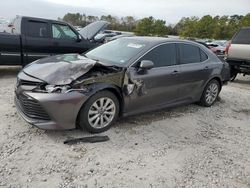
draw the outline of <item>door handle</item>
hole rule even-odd
[[[175,75],[179,73],[179,71],[175,70],[170,74]]]
[[[207,66],[205,66],[204,69],[205,70],[209,69],[209,67]]]

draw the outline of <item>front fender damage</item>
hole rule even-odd
[[[129,73],[130,72],[126,72],[124,77],[124,81],[123,90],[125,94],[125,95],[129,96],[133,98],[137,98],[135,97],[146,95],[147,93],[144,81],[140,79],[131,79],[131,77]]]
[[[72,87],[76,89],[80,92],[84,93],[90,96],[97,92],[106,88],[113,88],[117,90],[119,89],[117,88],[122,88],[124,75],[124,69],[119,67],[110,67],[102,66],[98,65],[100,66],[95,66],[87,73],[83,75],[73,82],[72,83]]]
[[[110,67],[99,65],[95,65],[95,66],[91,68],[88,72],[77,79],[73,82],[72,81],[72,86],[78,90],[78,91],[86,94],[90,96],[101,90],[108,88],[112,88],[116,90],[122,95],[129,97],[136,98],[136,97],[146,95],[147,93],[144,81],[141,79],[132,79],[129,73],[129,71],[126,71],[126,68],[116,67]]]

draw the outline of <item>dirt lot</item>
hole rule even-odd
[[[235,82],[224,87],[220,95],[220,99],[212,108],[204,108],[194,104],[177,108],[150,113],[123,119],[118,122],[108,131],[102,134],[111,137],[109,142],[89,144],[83,143],[70,146],[62,144],[66,138],[85,136],[89,134],[78,130],[57,132],[40,130],[27,124],[24,120],[19,117],[13,103],[13,92],[18,68],[0,68],[0,179],[0,187],[112,187],[221,187],[250,187],[250,77],[238,77]]]

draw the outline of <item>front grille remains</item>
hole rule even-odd
[[[22,85],[33,86],[38,86],[42,84],[44,82],[37,82],[25,80],[19,79],[17,79],[17,87]]]
[[[27,96],[23,94],[20,94],[16,96],[16,101],[18,106],[23,113],[28,117],[33,119],[46,120],[50,120],[50,118],[49,116],[40,104],[34,99]]]

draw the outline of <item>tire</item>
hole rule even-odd
[[[200,100],[200,105],[203,106],[208,107],[212,106],[215,102],[219,94],[221,87],[220,89],[220,85],[218,81],[214,79],[212,80],[208,83],[204,89],[202,96]]]
[[[236,72],[232,72],[230,76],[230,81],[233,82],[237,76],[238,73]]]
[[[81,110],[80,109],[79,120],[79,125],[81,128],[86,130],[91,133],[100,133],[105,131],[109,129],[114,121],[117,119],[119,112],[119,102],[117,98],[112,92],[106,91],[100,91],[89,98],[83,106]]]
[[[237,76],[238,72],[236,69],[235,70],[233,66],[229,68],[231,69],[230,73],[230,81],[233,82]]]

